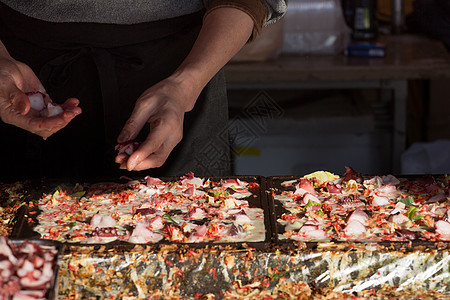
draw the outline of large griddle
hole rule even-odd
[[[353,296],[364,295],[380,298],[406,298],[418,297],[431,291],[448,298],[450,294],[450,242],[411,241],[407,242],[366,242],[352,241],[300,242],[278,239],[278,234],[284,230],[275,221],[284,211],[271,195],[273,189],[286,189],[279,184],[286,180],[298,179],[303,176],[276,176],[272,177],[248,176],[232,176],[241,180],[258,183],[260,188],[252,199],[248,199],[250,204],[265,209],[266,241],[259,243],[209,243],[187,244],[166,242],[138,245],[121,242],[105,244],[94,244],[66,243],[60,265],[59,281],[59,295],[63,297],[100,298],[109,297],[118,298],[130,295],[134,297],[167,296],[169,292],[191,299],[212,293],[218,299],[226,298],[226,292],[237,293],[240,286],[253,292],[257,289],[271,293],[278,293],[285,282],[306,284],[312,296],[333,294]],[[45,193],[51,193],[60,185],[71,186],[75,181],[43,180],[37,182],[34,188],[29,190],[28,200],[38,199]],[[39,212],[23,211],[13,233],[14,236],[29,239],[39,239],[28,222],[28,218],[35,218]],[[127,181],[103,178],[91,182],[116,182],[123,183]],[[161,178],[167,182],[175,178]],[[220,181],[221,176],[210,180]]]

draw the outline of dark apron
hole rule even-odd
[[[94,24],[90,23],[52,23],[30,18],[0,3],[0,37],[13,58],[30,66],[38,76],[54,102],[62,103],[69,97],[78,98],[83,112],[66,127],[46,140],[10,125],[0,123],[0,136],[2,140],[0,150],[0,180],[6,181],[39,177],[74,178],[113,177],[123,175],[137,177],[146,175],[159,176],[179,176],[191,171],[201,176],[218,176],[230,174],[230,158],[226,126],[228,118],[225,83],[222,71],[217,74],[205,88],[196,103],[194,110],[185,115],[183,139],[172,152],[163,167],[140,172],[129,172],[122,170],[114,163],[116,138],[132,111],[136,100],[144,90],[167,77],[178,67],[190,50],[199,32],[204,11],[167,20],[131,25]],[[147,126],[136,141],[143,141],[149,130]]]

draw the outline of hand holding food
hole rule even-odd
[[[0,116],[3,122],[16,126],[35,134],[39,135],[45,139],[66,126],[75,116],[81,113],[81,109],[78,107],[79,101],[74,98],[70,98],[63,105],[54,104],[50,98],[45,92],[44,88],[32,70],[28,66],[9,57],[2,57],[0,61]]]
[[[151,168],[159,167],[164,163],[175,146],[181,141],[183,134],[183,122],[185,112],[191,109],[186,103],[194,102],[198,95],[194,94],[192,95],[178,83],[174,79],[168,78],[146,90],[137,101],[131,116],[125,125],[118,139],[119,145],[115,148],[118,152],[115,161],[120,164],[121,168],[130,170],[143,170]],[[146,139],[140,145],[133,142],[146,123],[150,123],[150,132]]]
[[[59,115],[63,113],[64,109],[60,105],[56,104],[54,104],[51,102],[46,103],[45,99],[49,97],[45,94],[41,92],[29,92],[25,94],[27,95],[30,102],[30,107],[33,109],[37,110],[41,116],[46,117],[51,117]]]

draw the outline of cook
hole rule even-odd
[[[1,179],[47,176],[54,177],[69,177],[114,176],[121,174],[115,162],[123,169],[138,171],[150,169],[153,176],[178,176],[190,171],[203,175],[227,175],[230,171],[230,161],[226,127],[227,123],[227,109],[225,80],[221,69],[242,46],[256,36],[266,22],[273,22],[282,16],[286,9],[287,1],[266,0],[164,1],[117,1],[80,0],[48,2],[0,0],[0,113],[2,121],[0,132],[3,141],[0,155],[2,172]],[[60,104],[56,114],[44,114],[31,106],[26,93],[43,94],[45,110],[54,101]],[[116,155],[115,144],[131,141],[141,142],[133,153]]]

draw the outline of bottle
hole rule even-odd
[[[358,40],[372,40],[376,38],[377,34],[377,27],[375,15],[376,13],[376,0],[355,0],[353,3],[353,18],[351,26],[353,30],[352,35],[353,39]]]
[[[403,0],[391,0],[391,8],[392,14],[391,18],[392,28],[392,33],[396,34],[402,32],[402,30],[404,22],[404,13]]]

